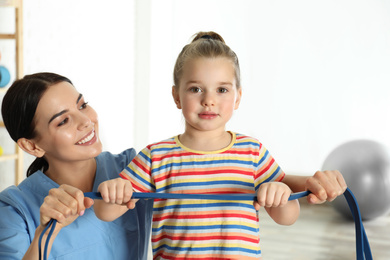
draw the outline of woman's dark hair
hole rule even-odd
[[[5,127],[12,139],[16,142],[21,138],[31,139],[36,136],[34,118],[37,107],[40,100],[43,95],[49,87],[61,82],[67,82],[72,83],[69,79],[63,76],[53,73],[44,72],[28,75],[20,79],[15,81],[7,91],[3,99],[1,111]],[[49,166],[46,160],[43,158],[36,158],[27,171],[27,177],[31,175],[38,170],[45,172]]]

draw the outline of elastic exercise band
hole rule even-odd
[[[344,194],[353,216],[355,223],[356,247],[356,254],[357,260],[372,260],[372,256],[370,247],[362,221],[357,201],[350,189],[348,187]],[[133,193],[132,198],[139,199],[195,199],[218,200],[230,200],[253,201],[257,199],[254,194],[185,194],[163,193]],[[45,260],[47,259],[47,251],[48,243],[55,228],[57,220],[51,219],[42,233],[39,239],[39,259],[41,259],[41,242],[43,235],[51,225],[51,228],[46,240],[43,258]],[[310,191],[305,191],[301,192],[290,194],[289,201],[304,197],[310,194]],[[97,192],[88,192],[83,195],[93,199],[102,199],[101,194]]]
[[[132,198],[137,199],[193,199],[216,200],[220,200],[241,201],[253,201],[257,199],[254,194],[187,194],[165,193],[146,193],[134,192]],[[292,200],[307,196],[311,192],[307,191],[302,192],[294,193],[290,195],[289,200]],[[83,195],[93,199],[102,199],[100,193],[96,192],[88,192]]]

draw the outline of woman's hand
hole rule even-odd
[[[94,202],[92,199],[84,197],[84,195],[82,191],[72,186],[64,184],[57,188],[52,189],[49,191],[49,195],[45,197],[44,201],[40,208],[40,222],[41,226],[45,227],[51,218],[57,220],[56,230],[60,228],[64,227],[72,223],[78,217],[83,215],[86,208],[90,208]]]
[[[307,196],[307,201],[312,204],[318,204],[322,203],[326,201],[333,201],[337,196],[341,195],[346,191],[347,185],[343,177],[339,171],[335,170],[331,171],[318,171],[312,176],[306,179],[305,185],[305,189],[313,192]]]

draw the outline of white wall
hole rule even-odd
[[[148,143],[172,136],[183,131],[183,122],[180,111],[176,109],[171,97],[172,73],[174,62],[182,47],[189,42],[192,35],[201,30],[214,30],[222,35],[240,58],[243,88],[243,100],[228,129],[255,136],[265,144],[285,171],[289,173],[310,174],[320,168],[327,154],[339,144],[356,138],[370,138],[390,147],[390,2],[386,0],[336,0],[322,1],[300,0],[291,1],[227,0],[132,0],[93,1],[59,0],[24,1],[25,74],[41,71],[53,71],[69,77],[100,115],[101,135],[105,149],[115,152],[134,145],[139,150]],[[0,8],[0,30],[13,30],[5,12]],[[13,182],[0,164],[0,189]],[[0,131],[0,141],[3,142],[5,133]],[[4,48],[0,42],[0,51]]]
[[[222,35],[239,57],[241,65],[243,92],[242,102],[228,129],[255,136],[268,148],[285,171],[289,173],[311,174],[320,169],[325,158],[337,145],[353,139],[370,138],[390,147],[390,2],[385,0],[367,1],[344,0],[340,1],[247,1],[222,0],[214,1],[201,0],[195,1],[157,1],[152,1],[152,41],[150,99],[149,141],[156,141],[181,132],[183,126],[180,114],[175,107],[170,94],[173,66],[177,55],[193,34],[201,30],[214,30]]]
[[[89,103],[99,113],[100,127],[100,136],[103,142],[103,149],[118,152],[133,146],[134,46],[134,28],[135,24],[134,9],[134,2],[125,0],[112,0],[108,2],[101,0],[85,0],[81,1],[73,0],[35,0],[33,1],[24,1],[24,74],[46,71],[55,72],[68,77],[72,80],[75,86],[86,98]],[[14,32],[13,8],[0,8],[0,32]],[[0,163],[0,190],[14,183],[13,174],[13,162]],[[8,58],[0,63],[12,69],[14,65],[14,53],[8,54],[13,51],[13,42],[6,43],[0,42],[0,51]],[[6,146],[7,150],[13,149],[13,145],[7,140],[8,136],[4,129],[0,129],[0,146]],[[31,163],[32,158],[26,155],[25,169]]]

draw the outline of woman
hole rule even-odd
[[[82,94],[78,93],[68,78],[52,73],[37,73],[16,81],[9,89],[3,99],[2,114],[5,125],[12,139],[26,152],[37,157],[28,170],[26,179],[19,185],[10,187],[0,193],[0,259],[38,259],[38,239],[50,219],[55,218],[58,222],[54,233],[49,244],[49,251],[51,259],[146,259],[150,230],[152,201],[144,200],[132,206],[126,215],[113,222],[103,222],[96,218],[92,208],[93,200],[84,197],[83,192],[96,191],[99,184],[105,180],[114,178],[131,160],[135,155],[135,150],[129,149],[117,155],[102,151],[102,145],[99,138],[99,126],[97,114],[86,102]],[[42,244],[47,239],[44,234]]]

